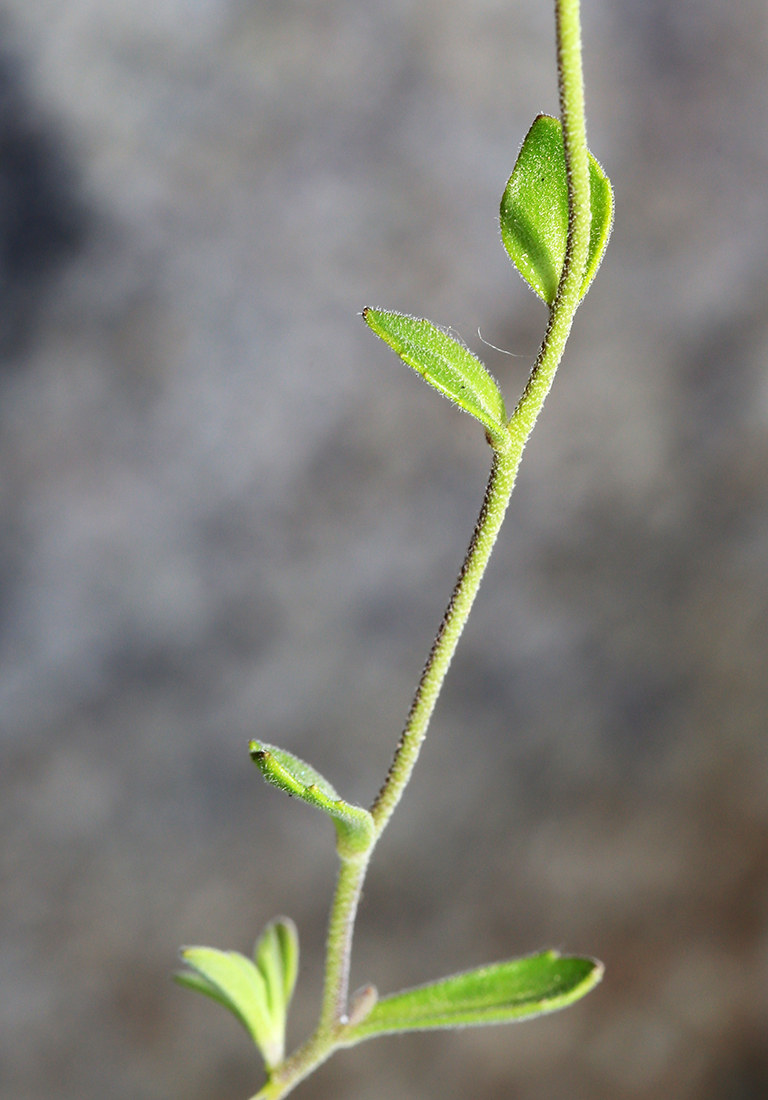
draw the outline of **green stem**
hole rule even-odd
[[[556,0],[557,52],[560,96],[569,190],[569,225],[564,268],[542,345],[521,399],[508,425],[509,445],[494,451],[494,461],[481,513],[455,588],[423,672],[387,778],[371,808],[379,838],[410,779],[443,682],[475,598],[513,490],[522,455],[555,376],[578,307],[588,253],[591,217],[589,171],[585,123],[579,9],[579,0]]]
[[[585,119],[579,7],[579,0],[556,0],[557,55],[561,116],[563,128],[569,199],[569,222],[565,261],[557,295],[551,309],[549,324],[538,356],[526,386],[509,424],[515,450],[520,456],[532,432],[559,365],[579,302],[588,253],[591,219],[589,169]]]
[[[365,855],[355,860],[342,860],[332,907],[327,938],[324,988],[319,1030],[329,1034],[344,1016],[347,1005],[352,938],[359,899],[372,848]]]
[[[377,831],[370,850],[354,861],[342,860],[329,926],[322,1010],[316,1033],[279,1066],[253,1100],[280,1100],[343,1043],[353,928],[360,894],[371,853],[408,784],[453,655],[476,596],[509,503],[524,450],[553,381],[578,307],[588,254],[591,214],[582,71],[579,0],[555,0],[559,87],[569,192],[569,223],[565,263],[542,346],[522,396],[508,424],[506,438],[494,440],[493,464],[480,515],[464,563],[417,689],[390,771],[371,809]]]
[[[356,914],[362,887],[373,846],[368,851],[354,860],[342,859],[332,906],[326,944],[326,957],[323,996],[320,1019],[315,1033],[274,1071],[270,1079],[252,1100],[278,1100],[289,1092],[337,1049],[345,1031],[352,938]]]
[[[407,786],[424,740],[441,688],[479,588],[511,496],[519,461],[508,443],[504,451],[494,450],[493,464],[482,507],[470,545],[448,606],[424,669],[388,775],[371,809],[376,827],[376,837],[380,836]]]

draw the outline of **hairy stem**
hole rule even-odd
[[[509,421],[506,438],[494,440],[493,465],[477,525],[447,609],[426,664],[388,775],[371,809],[377,831],[370,850],[354,861],[342,860],[328,931],[325,979],[321,1016],[316,1033],[277,1068],[254,1100],[280,1100],[343,1042],[353,928],[360,894],[371,853],[408,784],[453,655],[470,612],[506,511],[524,450],[553,381],[580,299],[588,252],[591,216],[589,171],[585,126],[579,0],[555,0],[559,89],[568,180],[569,220],[565,263],[541,348],[517,407]]]
[[[508,445],[506,451],[494,451],[493,464],[482,507],[470,545],[448,606],[425,666],[389,773],[371,809],[378,837],[386,826],[411,776],[444,680],[476,596],[508,505],[519,463]]]
[[[579,10],[579,0],[556,0],[557,52],[560,96],[569,190],[569,224],[565,264],[541,349],[521,398],[508,424],[509,446],[495,451],[493,466],[480,516],[455,588],[422,675],[387,778],[371,808],[379,837],[410,779],[448,668],[475,598],[509,502],[524,449],[550,389],[568,337],[579,301],[588,252],[591,217],[589,172],[585,122]]]
[[[354,861],[342,860],[332,907],[327,937],[326,960],[323,999],[319,1029],[329,1033],[344,1017],[347,1005],[352,938],[358,903],[370,856],[370,851]]]
[[[579,8],[579,0],[556,0],[557,54],[561,116],[563,128],[569,199],[569,223],[565,262],[556,297],[551,309],[549,324],[538,356],[526,386],[509,424],[515,450],[520,457],[534,427],[559,365],[579,302],[588,252],[591,220],[589,170],[585,120]]]

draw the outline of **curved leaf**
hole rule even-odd
[[[294,795],[325,812],[333,819],[337,834],[337,848],[342,858],[355,858],[368,850],[373,842],[375,828],[372,816],[367,810],[341,800],[332,785],[311,766],[296,756],[272,745],[254,740],[249,745],[250,755],[266,780],[289,795]]]
[[[257,942],[254,955],[256,964],[264,979],[265,983],[269,1010],[273,1019],[285,1021],[292,996],[298,972],[299,946],[297,929],[293,921],[285,917],[280,917],[269,923]]]
[[[181,958],[190,969],[173,975],[179,984],[208,996],[228,1009],[239,1021],[261,1051],[268,1069],[283,1061],[286,1019],[298,969],[298,936],[294,922],[282,916],[269,923],[255,946],[255,963],[238,952],[220,950],[208,947],[189,947],[181,950]]]
[[[603,965],[589,958],[560,956],[556,951],[547,951],[532,956],[501,962],[449,977],[386,997],[378,1001],[365,1019],[345,1033],[345,1044],[349,1045],[377,1035],[403,1031],[497,1024],[530,1018],[564,1008],[585,995],[601,980]]]
[[[515,267],[536,293],[550,306],[555,299],[566,254],[568,223],[568,190],[564,144],[560,120],[546,115],[538,115],[526,136],[501,201],[500,222],[502,241]],[[591,222],[589,250],[581,292],[582,299],[601,264],[613,222],[613,194],[610,182],[596,159],[589,153]]]
[[[174,977],[179,983],[205,994],[229,1009],[245,1028],[261,1051],[268,1068],[278,1064],[283,1058],[285,1019],[275,1021],[269,1004],[266,983],[262,974],[253,962],[238,952],[220,950],[208,947],[189,947],[181,950],[181,958],[193,973],[180,972]]]
[[[506,415],[503,397],[496,382],[479,359],[452,335],[425,319],[418,319],[404,314],[367,307],[362,314],[369,327],[430,384],[484,425],[493,438],[502,438],[506,430]]]

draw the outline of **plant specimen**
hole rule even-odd
[[[220,1002],[241,1021],[264,1057],[268,1080],[252,1100],[279,1100],[336,1050],[379,1035],[402,1031],[502,1023],[529,1018],[568,1006],[600,981],[603,966],[592,958],[560,956],[555,950],[493,964],[380,998],[372,984],[349,996],[348,985],[353,931],[358,903],[371,855],[410,778],[444,680],[506,512],[523,451],[553,381],[577,309],[602,260],[612,224],[613,198],[609,181],[587,149],[583,97],[579,0],[555,0],[561,118],[538,115],[526,136],[501,201],[500,221],[502,241],[516,269],[549,307],[549,323],[525,389],[510,418],[498,386],[481,362],[456,337],[426,320],[370,307],[362,312],[367,325],[428,382],[481,423],[492,451],[492,468],[480,514],[464,563],[426,664],[388,774],[370,810],[347,803],[310,765],[281,749],[254,739],[250,745],[250,756],[269,783],[327,813],[335,827],[340,869],[330,916],[321,1012],[315,1033],[288,1058],[284,1052],[286,1016],[298,970],[298,936],[292,921],[282,917],[269,924],[257,943],[254,958],[206,947],[188,947],[181,952],[186,968],[177,977],[180,982]]]

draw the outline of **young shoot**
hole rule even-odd
[[[340,865],[328,930],[321,1010],[315,1032],[288,1057],[284,1050],[286,1018],[298,971],[298,935],[293,922],[283,916],[270,923],[257,941],[253,958],[208,947],[187,947],[180,952],[185,967],[176,980],[220,1003],[238,1019],[262,1054],[267,1080],[251,1100],[280,1100],[336,1050],[394,1032],[510,1023],[563,1009],[581,998],[601,980],[602,965],[591,958],[564,956],[553,950],[495,963],[381,997],[370,983],[350,997],[348,988],[353,932],[358,903],[371,856],[411,777],[449,666],[476,596],[510,500],[522,454],[552,384],[577,310],[601,263],[612,225],[613,195],[609,180],[586,146],[579,0],[555,0],[560,119],[539,114],[526,136],[500,203],[501,239],[514,266],[550,309],[542,345],[522,394],[510,417],[497,383],[477,357],[443,327],[398,312],[368,307],[361,313],[368,327],[432,386],[481,423],[492,452],[491,474],[469,548],[420,680],[388,773],[370,810],[346,802],[317,770],[287,751],[254,739],[249,754],[267,782],[325,813],[333,822]]]

